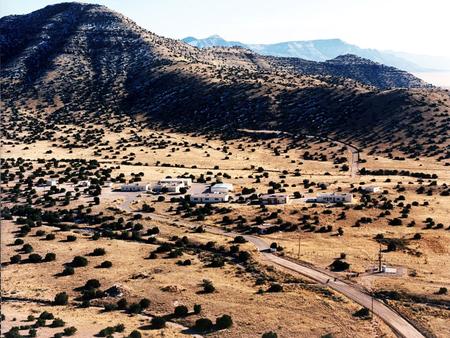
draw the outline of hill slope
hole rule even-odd
[[[352,80],[333,76],[305,74],[295,64],[301,61],[261,56],[244,48],[214,48],[202,50],[178,41],[161,37],[144,30],[128,19],[102,6],[65,3],[48,7],[24,16],[11,16],[0,19],[1,45],[5,62],[1,74],[3,102],[7,117],[4,122],[7,137],[13,138],[19,130],[38,133],[50,123],[76,123],[89,119],[104,123],[112,113],[141,115],[153,123],[188,131],[221,134],[233,136],[238,128],[265,129],[277,129],[338,137],[367,146],[376,145],[380,140],[389,145],[387,151],[400,150],[412,156],[424,155],[446,157],[445,146],[448,141],[448,93],[432,89],[405,90],[401,89],[383,91]],[[328,62],[329,67],[348,67],[347,57]],[[361,71],[351,67],[357,74]]]

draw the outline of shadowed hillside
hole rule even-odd
[[[18,132],[39,133],[51,123],[74,123],[89,119],[104,123],[112,113],[143,116],[151,123],[186,131],[220,134],[233,138],[238,128],[264,129],[278,129],[293,132],[334,136],[379,151],[393,152],[400,151],[413,157],[421,155],[449,158],[445,148],[448,143],[448,92],[430,88],[381,90],[375,87],[362,84],[369,78],[381,87],[391,86],[397,83],[378,69],[389,68],[403,77],[406,73],[351,56],[343,56],[319,65],[304,60],[262,56],[243,48],[213,48],[201,50],[178,41],[161,37],[144,30],[128,19],[102,6],[66,3],[47,7],[27,15],[3,17],[0,22],[2,56],[4,61],[1,76],[3,94],[5,136],[11,138]]]

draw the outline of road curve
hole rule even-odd
[[[244,238],[253,243],[267,260],[275,264],[308,277],[320,283],[325,284],[334,290],[342,294],[368,309],[372,309],[372,300],[373,302],[373,312],[383,320],[386,324],[390,326],[395,333],[406,338],[424,338],[425,336],[409,322],[406,319],[383,303],[373,298],[368,294],[363,292],[356,287],[341,280],[332,278],[328,275],[311,267],[296,263],[276,255],[269,252],[263,252],[268,249],[268,244],[260,238],[256,236],[245,235]]]
[[[398,335],[405,338],[426,338],[423,334],[407,320],[399,314],[380,301],[372,298],[370,295],[362,291],[356,286],[334,278],[327,274],[313,267],[294,262],[269,252],[268,253],[269,245],[265,240],[260,237],[252,235],[242,235],[246,240],[252,243],[265,258],[272,263],[279,266],[303,275],[329,287],[337,292],[342,294],[359,304],[371,310],[373,300],[373,312],[378,316]],[[190,223],[176,220],[171,220],[169,217],[153,214],[152,213],[151,218],[158,221],[166,222],[192,228],[194,225]],[[214,227],[204,227],[205,231],[219,235],[224,235],[228,237],[234,237],[242,234],[230,232]]]

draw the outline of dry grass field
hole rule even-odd
[[[351,165],[351,153],[341,145],[328,141],[305,139],[295,144],[288,138],[258,138],[250,135],[234,140],[209,139],[200,136],[128,127],[116,133],[105,130],[95,144],[70,149],[62,147],[64,140],[84,134],[86,128],[57,126],[53,141],[39,141],[29,144],[4,140],[3,158],[21,159],[49,172],[43,177],[63,177],[63,170],[71,167],[70,160],[98,160],[100,168],[111,169],[110,177],[129,180],[140,172],[142,182],[149,183],[170,176],[192,175],[208,184],[220,179],[234,184],[234,200],[201,217],[196,213],[177,208],[179,195],[164,194],[165,201],[157,201],[160,196],[144,192],[130,193],[113,191],[121,185],[118,181],[110,188],[103,188],[97,205],[91,196],[81,193],[67,205],[55,204],[42,208],[49,211],[82,209],[89,214],[141,224],[141,234],[157,226],[159,230],[155,242],[101,236],[93,240],[92,235],[98,226],[81,221],[67,222],[68,229],[46,223],[32,229],[21,239],[43,257],[50,252],[56,255],[55,261],[34,264],[26,261],[20,245],[12,245],[20,232],[17,216],[2,222],[2,296],[7,297],[2,309],[5,319],[2,326],[3,334],[13,326],[30,325],[27,315],[37,316],[45,310],[64,320],[67,326],[75,326],[79,337],[92,336],[106,327],[123,323],[126,330],[113,336],[125,336],[138,329],[144,337],[174,337],[199,333],[193,328],[197,319],[205,317],[212,320],[224,314],[230,315],[234,323],[231,328],[209,332],[207,337],[258,337],[271,330],[281,337],[358,337],[393,337],[394,333],[377,317],[372,321],[352,316],[361,306],[349,299],[301,275],[279,268],[264,260],[250,243],[239,244],[239,250],[251,253],[251,263],[242,264],[229,256],[222,267],[208,267],[214,257],[230,250],[235,243],[228,236],[192,230],[199,225],[242,231],[237,222],[242,216],[249,227],[258,226],[258,216],[267,227],[288,223],[298,227],[294,230],[259,235],[269,243],[275,242],[284,249],[278,253],[326,270],[336,258],[343,257],[351,265],[346,271],[336,273],[373,292],[397,291],[400,297],[386,301],[434,336],[447,337],[450,332],[445,324],[449,318],[449,296],[438,289],[450,287],[450,242],[448,197],[441,194],[448,189],[450,174],[444,163],[409,159],[402,161],[362,153],[359,168],[401,170],[438,175],[436,180],[397,175],[360,175],[352,177],[349,171],[343,171],[342,164]],[[303,198],[293,198],[290,204],[267,206],[237,202],[244,188],[253,189],[256,194],[269,192],[274,182],[281,184],[275,189],[292,195],[297,191]],[[354,192],[354,205],[334,206],[306,203],[303,197],[325,192]],[[97,279],[103,291],[115,286],[123,294],[92,299],[88,308],[80,307],[81,288],[89,279]],[[104,311],[105,304],[116,304],[123,297],[130,304],[146,297],[151,305],[140,314],[129,314],[122,310]],[[184,236],[188,238],[181,254],[171,258],[168,252],[159,253],[150,260],[149,255],[163,243],[175,243]],[[23,196],[11,201],[14,185],[18,183],[17,178],[3,182],[4,207],[30,204]],[[366,274],[366,270],[376,265],[381,246],[383,263],[399,269],[395,276]],[[88,266],[75,268],[74,275],[60,276],[65,264],[70,263],[76,255],[88,258]],[[356,189],[365,185],[377,185],[382,192],[371,194],[372,199],[363,203],[364,196]],[[68,305],[54,307],[50,304],[58,292],[66,292],[69,298]],[[51,327],[38,327],[38,337],[51,337],[63,329]],[[155,315],[167,318],[166,329],[152,329],[151,320]],[[179,317],[171,315],[177,305],[187,305],[190,315]],[[391,220],[400,216],[408,203],[412,205],[399,226],[389,225]],[[217,291],[203,294],[201,282],[209,279]],[[393,203],[388,214],[380,216],[380,204],[388,199]],[[264,292],[274,283],[283,285],[283,292]],[[104,256],[89,256],[95,248],[105,248]],[[23,256],[20,264],[7,263],[19,252]],[[36,188],[35,199],[43,196],[49,188]],[[154,212],[147,214],[141,211],[144,203],[154,208]],[[73,184],[61,183],[60,187],[75,193]],[[104,261],[110,261],[113,266],[107,269],[98,267]],[[192,313],[195,304],[201,304],[201,314]],[[60,167],[45,164],[54,163],[53,158],[65,164]],[[426,229],[425,221],[430,216],[434,225]],[[389,240],[395,240],[396,248],[388,251]],[[55,240],[44,240],[45,234],[55,234]],[[425,187],[425,193],[416,193],[420,185]],[[332,231],[318,231],[330,224]],[[75,241],[67,241],[67,236],[76,236]],[[189,266],[178,263],[189,259]],[[301,229],[307,223],[314,228]],[[343,235],[338,235],[337,229],[342,227]],[[31,171],[24,168],[25,178]],[[87,129],[103,129],[98,125]],[[381,241],[373,239],[381,233]]]

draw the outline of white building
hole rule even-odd
[[[49,186],[56,186],[58,185],[58,181],[55,179],[49,179],[46,181],[46,185]]]
[[[330,194],[318,194],[315,200],[316,202],[321,203],[351,203],[353,200],[353,195],[348,193],[336,194],[338,193],[332,193]]]
[[[123,184],[120,189],[121,191],[128,192],[142,191],[146,191],[149,189],[149,185],[147,184],[132,183],[130,184]]]
[[[212,186],[211,185],[210,191],[213,193],[227,193],[234,190],[233,184],[229,183],[217,183]]]
[[[365,186],[361,189],[365,192],[370,193],[376,193],[381,191],[381,188],[377,186]]]
[[[88,180],[81,180],[83,181],[79,181],[77,185],[80,187],[89,187],[90,185],[90,181]]]
[[[262,204],[285,204],[289,203],[289,196],[286,194],[264,194],[259,197]]]
[[[160,185],[171,184],[179,184],[182,186],[180,187],[189,188],[192,184],[192,179],[188,178],[166,178],[158,181],[159,186]]]
[[[155,192],[160,192],[164,190],[167,192],[174,193],[180,193],[180,189],[185,187],[185,185],[180,182],[178,183],[173,182],[175,183],[158,183],[152,187],[152,190]]]
[[[194,194],[190,196],[190,201],[194,203],[215,203],[228,202],[230,197],[228,194],[220,193],[203,193],[199,194]]]

